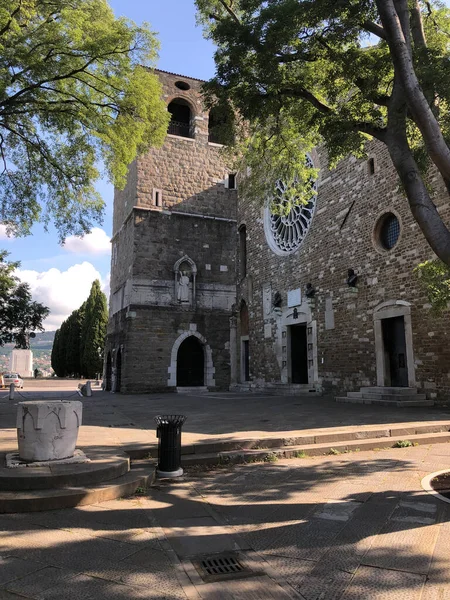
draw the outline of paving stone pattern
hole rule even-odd
[[[199,477],[192,485],[214,511],[220,513],[244,546],[261,554],[277,579],[288,583],[304,600],[424,599],[449,598],[450,576],[449,541],[444,532],[449,532],[450,506],[421,491],[420,481],[432,464],[438,470],[450,458],[450,445],[423,447],[284,461],[273,464],[236,467],[232,472]],[[411,472],[415,475],[415,488],[409,486]],[[361,486],[372,491],[358,495]],[[268,494],[273,501],[267,503]],[[262,491],[265,482],[268,490]]]
[[[450,461],[450,444],[431,445],[298,459],[223,468],[205,472],[190,468],[183,479],[172,482],[156,482],[147,495],[111,501],[91,506],[39,513],[0,515],[0,600],[117,600],[134,599],[261,600],[295,598],[310,600],[450,600],[450,506],[423,492],[420,484],[422,477],[433,471],[448,468]],[[85,399],[85,424],[80,435],[86,444],[98,447],[149,439],[154,412],[186,412],[191,417],[190,441],[203,436],[238,437],[254,430],[254,403],[260,402],[258,421],[267,420],[266,429],[288,429],[287,403],[293,405],[291,426],[303,426],[319,431],[339,425],[339,419],[347,418],[342,409],[321,398],[315,408],[297,399],[260,396],[243,401],[240,396],[229,396],[228,409],[223,396],[211,395],[201,398],[172,395],[139,397],[111,396],[97,392],[92,399]],[[225,551],[237,551],[255,573],[254,577],[218,582],[203,582],[193,563],[201,555]],[[401,422],[402,411],[375,411],[367,406],[352,410],[354,428],[365,420],[367,424]],[[444,411],[430,410],[406,412],[405,431],[412,414],[426,422],[448,416]],[[13,425],[14,405],[0,401],[0,412],[5,424]],[[11,430],[0,430],[2,446],[14,443]],[[241,426],[232,431],[236,408],[241,409]],[[224,425],[228,413],[231,424]],[[211,417],[208,431],[207,411]]]

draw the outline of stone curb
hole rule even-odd
[[[450,504],[450,499],[442,495],[438,492],[433,489],[431,485],[431,480],[440,475],[445,473],[449,473],[450,469],[446,469],[434,472],[425,476],[421,481],[422,488],[429,494],[433,496],[446,503]]]

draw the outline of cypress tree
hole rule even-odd
[[[55,333],[52,349],[51,356],[51,365],[54,371],[59,378],[61,375],[61,371],[60,358],[59,354],[60,348],[59,338],[60,334],[60,328]]]
[[[98,373],[102,371],[103,365],[103,353],[106,335],[106,331],[108,319],[108,313],[106,296],[101,290],[99,281],[95,280],[92,285],[90,294],[85,304],[84,317],[82,328],[82,333],[81,364],[83,375],[89,378],[93,378]]]
[[[68,338],[68,334],[69,328],[67,319],[61,325],[59,332],[58,357],[57,359],[60,373],[57,375],[61,377],[66,377],[69,373],[67,367],[67,360],[66,351]]]
[[[72,312],[67,321],[68,326],[67,337],[67,343],[65,353],[66,365],[68,373],[75,376],[82,376],[81,359],[82,329],[84,314],[84,308],[86,303],[83,303],[80,308]]]

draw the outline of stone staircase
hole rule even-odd
[[[99,452],[89,449],[89,455],[92,459],[90,463],[78,464],[53,465],[33,468],[21,467],[10,469],[5,467],[5,453],[0,453],[0,513],[32,512],[65,508],[93,504],[134,494],[138,488],[146,488],[154,475],[154,464],[148,461],[134,461],[130,465],[130,457],[116,448],[109,451]]]
[[[336,402],[343,403],[371,404],[375,405],[401,407],[427,407],[435,405],[433,400],[427,399],[425,393],[419,393],[416,388],[396,387],[363,387],[357,392],[348,392],[346,396],[340,396],[335,398]]]
[[[193,444],[182,445],[182,467],[192,466],[249,463],[261,461],[269,461],[286,458],[299,458],[386,448],[402,447],[407,439],[410,445],[450,443],[450,421],[446,421],[425,421],[380,425],[365,425],[312,430],[306,430],[302,432],[292,432],[292,436],[284,437],[282,435],[270,437],[202,440]],[[132,461],[145,458],[148,463],[157,463],[157,444],[144,444],[125,448]]]

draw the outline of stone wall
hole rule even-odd
[[[316,208],[311,227],[300,249],[292,255],[278,257],[269,248],[264,234],[263,209],[260,203],[241,200],[238,209],[238,225],[245,223],[247,230],[247,277],[238,284],[238,300],[245,299],[249,306],[250,330],[250,369],[252,382],[263,385],[282,381],[286,350],[280,337],[281,317],[274,311],[269,315],[263,313],[263,287],[268,285],[272,292],[279,291],[283,301],[281,313],[286,316],[288,290],[303,289],[309,281],[317,291],[313,300],[303,300],[302,310],[306,307],[317,327],[317,353],[318,385],[335,391],[355,390],[364,385],[377,385],[374,327],[374,308],[387,300],[402,301],[411,304],[411,314],[416,385],[433,397],[438,391],[441,396],[450,391],[450,353],[448,315],[438,318],[431,314],[429,305],[412,271],[421,261],[434,257],[412,216],[385,148],[379,144],[369,146],[369,156],[374,159],[375,172],[371,174],[367,161],[350,158],[340,163],[334,171],[328,172],[324,155],[314,154],[314,163],[321,168]],[[389,251],[382,249],[377,241],[375,227],[380,215],[389,210],[398,216],[401,228],[399,242]],[[437,176],[431,176],[436,203],[446,222],[450,222],[448,197]],[[359,275],[356,289],[350,289],[345,281],[350,267]],[[333,318],[335,328],[328,328]]]
[[[235,285],[236,191],[227,187],[228,169],[224,161],[221,147],[208,141],[208,113],[203,106],[200,90],[201,81],[159,71],[167,104],[176,97],[188,102],[191,109],[191,138],[169,134],[162,148],[151,150],[131,166],[125,191],[115,193],[113,250],[111,273],[111,317],[108,329],[107,351],[114,357],[118,347],[123,346],[121,390],[128,391],[168,390],[174,386],[173,347],[179,337],[190,331],[199,338],[212,365],[205,386],[226,388],[229,384],[229,320],[235,299]],[[179,293],[181,269],[188,269],[188,299],[181,301]],[[175,84],[180,81],[189,90],[179,90]]]
[[[230,366],[229,337],[229,314],[225,311],[212,311],[208,312],[184,310],[168,307],[133,307],[128,314],[124,311],[115,316],[114,323],[110,327],[109,343],[111,347],[123,345],[123,357],[121,391],[125,393],[162,392],[172,391],[174,387],[171,381],[171,370],[177,369],[172,360],[172,351],[177,340],[185,333],[191,334],[195,331],[206,340],[206,344],[211,351],[213,368],[209,388],[228,389]]]

